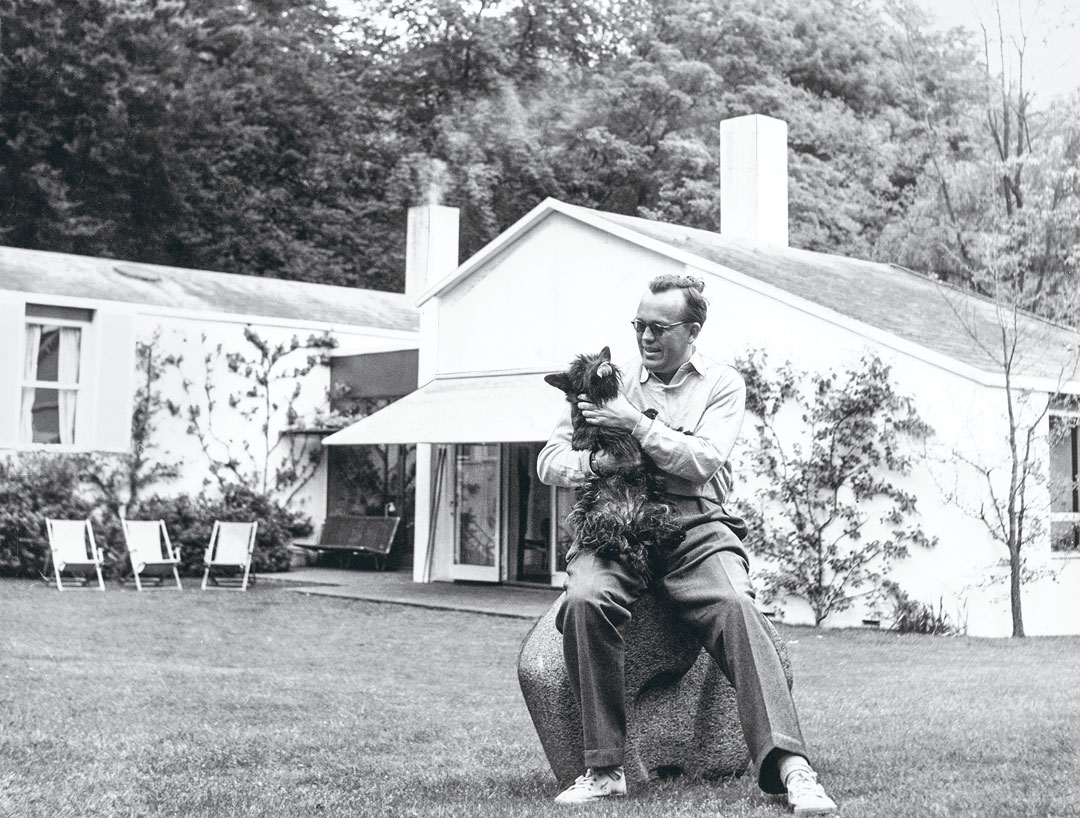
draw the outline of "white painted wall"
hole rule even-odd
[[[22,364],[23,319],[26,302],[92,309],[95,320],[84,335],[80,399],[93,411],[80,412],[81,451],[129,451],[133,396],[143,375],[136,371],[136,343],[149,342],[157,335],[160,356],[174,356],[180,364],[167,366],[155,389],[181,409],[177,418],[164,409],[155,417],[154,454],[163,462],[179,463],[181,475],[176,481],[146,490],[163,494],[195,493],[217,484],[198,439],[188,432],[187,406],[196,401],[206,418],[206,354],[214,358],[214,397],[212,454],[220,460],[234,454],[250,468],[248,451],[261,472],[266,447],[261,414],[246,419],[240,411],[251,406],[254,399],[245,398],[235,407],[229,405],[229,394],[244,395],[251,385],[241,372],[229,372],[226,354],[241,350],[249,357],[258,357],[257,351],[243,338],[245,323],[223,315],[209,317],[172,311],[163,315],[128,304],[0,291],[0,377],[9,391],[0,402],[0,452],[32,448],[15,446],[19,408],[18,385]],[[334,327],[331,332],[341,348],[352,354],[415,346],[417,333]],[[312,478],[293,498],[291,506],[312,516],[316,524],[325,515],[326,459],[324,452]],[[317,365],[304,379],[294,407],[306,417],[328,402],[329,366]],[[311,335],[322,335],[323,326],[277,323],[270,319],[252,326],[269,344],[286,343],[295,335],[303,342]],[[287,380],[275,385],[268,437],[273,445],[286,421],[284,414],[295,380]],[[287,445],[321,449],[316,436],[285,437],[270,457],[271,476]],[[298,350],[277,368],[287,370],[306,364],[307,351]],[[60,447],[33,447],[57,451]]]
[[[439,298],[437,373],[441,374],[474,371],[525,370],[557,370],[565,367],[576,354],[610,345],[617,360],[634,355],[636,347],[630,323],[648,279],[661,273],[682,273],[683,266],[663,256],[643,251],[624,241],[559,214],[552,214],[530,232],[525,240],[515,244]]]
[[[182,477],[169,486],[170,493],[194,493],[217,482],[209,468],[209,456],[221,463],[235,457],[242,465],[242,471],[254,479],[267,473],[271,493],[283,499],[293,490],[272,491],[275,469],[287,459],[290,445],[297,454],[322,448],[317,436],[279,434],[289,424],[286,412],[297,383],[301,391],[292,404],[301,417],[311,417],[315,411],[328,405],[330,366],[319,363],[303,378],[289,377],[271,384],[269,416],[262,398],[246,396],[253,383],[243,370],[230,372],[227,355],[238,352],[255,361],[260,357],[256,348],[244,338],[245,324],[225,321],[202,321],[149,315],[138,318],[135,337],[147,344],[156,336],[159,354],[180,360],[177,366],[168,366],[157,386],[163,395],[179,405],[182,413],[175,417],[164,411],[158,414],[155,442],[164,460],[182,463]],[[326,460],[324,452],[313,476],[295,496],[290,505],[312,516],[316,523],[325,514]],[[294,336],[304,344],[311,335],[321,336],[321,330],[267,325],[249,325],[268,345],[288,345]],[[338,330],[332,333],[352,354],[382,350],[389,341],[381,334]],[[287,375],[306,365],[308,355],[320,353],[301,347],[281,360],[272,372]],[[204,452],[197,435],[189,433],[188,407],[198,405],[210,453]],[[211,387],[211,396],[206,395],[207,382]],[[230,397],[240,401],[230,406]]]
[[[1006,456],[1002,393],[942,368],[937,356],[916,357],[909,346],[872,341],[861,327],[838,315],[782,302],[747,278],[692,270],[705,279],[711,314],[698,342],[705,353],[726,361],[753,347],[765,348],[776,364],[788,359],[801,369],[844,368],[872,349],[891,365],[900,392],[915,396],[920,415],[937,431],[918,468],[906,481],[917,495],[925,530],[939,538],[939,545],[897,566],[892,576],[910,596],[937,607],[939,600],[955,622],[966,622],[969,634],[1006,637],[1010,632],[1008,585],[981,588],[1006,552],[987,535],[984,525],[949,499],[952,487],[958,487],[970,510],[984,498],[983,488],[958,461],[955,452],[970,453],[977,462],[1002,462]],[[514,370],[558,370],[577,354],[611,344],[616,360],[631,359],[637,352],[629,323],[649,279],[658,274],[687,271],[681,264],[554,213],[459,284],[427,303],[437,309],[436,374]],[[1080,633],[1080,561],[1050,556],[1048,541],[1033,547],[1029,557],[1055,570],[1058,580],[1031,584],[1024,595],[1027,633]],[[435,555],[436,579],[451,558],[452,539],[441,525]],[[824,624],[833,626],[857,625],[866,612],[858,607]],[[417,496],[418,518],[430,502],[429,481],[420,479]],[[417,540],[415,577],[421,578],[426,529],[424,541]],[[791,621],[807,622],[808,611],[792,604],[788,611]],[[753,435],[748,421],[741,440],[743,448]]]

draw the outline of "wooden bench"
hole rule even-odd
[[[343,552],[351,555],[358,554],[374,557],[376,570],[382,570],[385,566],[401,517],[391,516],[363,516],[333,515],[327,517],[320,532],[318,542],[310,543],[294,543],[296,546],[318,552]]]

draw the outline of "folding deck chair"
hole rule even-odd
[[[230,588],[242,591],[246,590],[250,576],[253,583],[255,578],[250,572],[257,527],[257,522],[229,522],[215,521],[212,531],[210,541],[205,552],[205,569],[202,584],[202,590],[207,590],[208,580],[217,588]]]
[[[102,550],[96,545],[90,520],[63,520],[45,519],[56,584],[59,591],[67,589],[91,589],[92,573],[96,573],[98,590],[105,591],[101,570],[103,561]],[[73,576],[63,577],[64,572]]]
[[[157,587],[164,587],[165,580],[170,572],[174,577],[177,590],[183,590],[178,572],[180,562],[179,549],[172,546],[163,520],[149,521],[137,521],[122,519],[123,530],[136,586],[140,592],[143,588],[141,578],[156,578],[158,582]]]

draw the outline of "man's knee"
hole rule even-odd
[[[574,577],[567,583],[562,606],[556,619],[556,626],[561,633],[567,621],[605,622],[616,628],[620,627],[631,617],[626,601],[620,599],[616,589],[609,583],[601,582],[590,576]]]

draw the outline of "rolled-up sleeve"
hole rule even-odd
[[[537,474],[542,483],[547,485],[571,488],[579,485],[594,474],[589,465],[589,451],[574,450],[571,445],[573,431],[569,404],[562,418],[538,456],[537,463]]]
[[[650,420],[643,416],[632,433],[643,449],[663,472],[694,484],[705,484],[714,478],[727,462],[740,431],[745,409],[745,385],[742,378],[734,369],[726,368],[727,374],[717,382],[696,426],[687,433],[673,429],[658,420]]]

